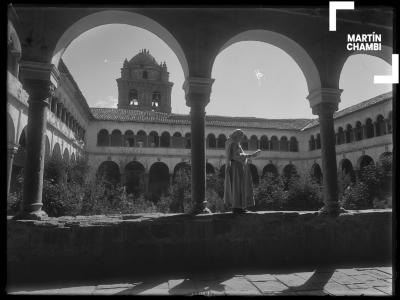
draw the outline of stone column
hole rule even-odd
[[[208,103],[210,99],[211,87],[214,80],[209,78],[187,77],[183,87],[186,97],[186,105],[190,107],[191,127],[191,188],[193,208],[191,212],[193,214],[198,214],[207,211],[205,198],[206,182],[205,146],[205,107]]]
[[[26,155],[24,170],[23,201],[20,213],[15,216],[16,219],[41,219],[48,216],[42,209],[42,197],[43,177],[45,150],[45,133],[47,125],[47,115],[48,99],[54,95],[54,88],[59,76],[58,72],[53,65],[34,62],[22,62],[20,68],[23,85],[29,95],[29,100],[27,132]]]
[[[337,167],[336,159],[335,138],[333,114],[338,108],[338,104],[340,101],[340,97],[342,90],[336,89],[324,88],[311,92],[307,98],[309,99],[313,114],[317,114],[319,117],[320,130],[321,148],[322,167],[323,179],[323,196],[325,205],[320,211],[320,213],[336,216],[343,211],[339,206],[338,199],[338,190]]]
[[[7,198],[9,194],[9,192],[11,179],[13,162],[14,155],[17,153],[18,149],[18,145],[10,144],[8,144],[7,147]]]

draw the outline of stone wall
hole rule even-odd
[[[8,276],[10,282],[16,281],[63,278],[78,278],[101,277],[149,273],[156,274],[167,272],[189,271],[198,268],[210,269],[234,267],[277,267],[284,266],[340,264],[362,262],[390,262],[392,247],[392,210],[367,210],[365,211],[351,211],[334,218],[319,215],[315,212],[253,212],[243,215],[234,215],[230,213],[203,215],[194,217],[182,214],[156,214],[50,218],[45,221],[16,221],[9,219],[7,223],[8,236],[7,247]]]

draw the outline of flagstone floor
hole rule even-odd
[[[327,268],[295,272],[282,271],[278,272],[249,271],[231,272],[219,271],[182,276],[158,276],[129,279],[98,280],[94,282],[66,283],[51,286],[39,285],[32,287],[8,286],[6,291],[10,294],[40,294],[47,295],[51,294],[68,295],[109,295],[113,294],[136,295],[260,295],[366,295],[381,296],[392,295],[392,267],[365,267],[361,268],[349,268],[345,269]]]

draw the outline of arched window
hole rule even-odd
[[[146,133],[142,130],[138,131],[138,132],[136,136],[136,142],[138,147],[147,147],[147,137]]]
[[[290,138],[289,147],[289,151],[292,152],[298,152],[298,142],[296,138],[297,137],[292,137]]]
[[[157,132],[155,131],[153,131],[149,133],[149,137],[148,144],[150,147],[159,147],[159,137]]]
[[[226,148],[225,147],[226,140],[226,136],[224,134],[220,134],[218,137],[217,142],[217,148],[222,149]]]
[[[160,92],[153,92],[152,97],[152,101],[151,105],[153,109],[157,109],[161,104],[161,96]]]
[[[282,136],[280,140],[280,151],[288,151],[289,149],[289,147],[288,140],[286,136]]]
[[[182,136],[180,132],[175,132],[172,137],[171,140],[171,146],[174,148],[183,148],[184,144],[183,145],[184,138],[183,140]]]
[[[374,137],[374,128],[372,120],[369,117],[366,121],[365,128],[365,134],[366,138],[370,138]]]
[[[186,133],[185,136],[185,148],[187,149],[191,149],[191,135],[190,133]]]
[[[139,162],[135,161],[132,161],[125,166],[125,180],[126,192],[129,194],[139,194],[144,191],[145,185],[145,178],[144,180],[145,173],[145,169],[143,165]]]
[[[258,140],[257,136],[253,135],[250,138],[249,145],[249,149],[252,150],[257,150],[258,148]]]
[[[134,138],[134,133],[130,130],[129,130],[125,132],[125,146],[128,147],[134,147],[135,143]]]
[[[148,74],[147,70],[144,70],[142,74],[142,78],[144,79],[148,79]]]
[[[207,147],[210,148],[216,148],[216,139],[214,134],[211,133],[207,135]]]
[[[107,184],[115,185],[116,184],[120,182],[120,173],[118,164],[112,161],[105,161],[100,164],[100,165],[97,171],[97,178],[103,181]]]
[[[270,149],[272,151],[279,151],[279,141],[277,137],[276,136],[272,136],[270,142],[271,142]]]
[[[376,121],[375,126],[376,130],[376,136],[386,135],[386,127],[385,123],[384,118],[382,115],[378,115]]]
[[[322,184],[322,172],[320,167],[319,164],[315,163],[314,163],[311,169],[311,176],[318,184]]]
[[[337,139],[337,144],[340,145],[344,143],[345,141],[345,135],[344,131],[342,127],[340,127],[338,128]]]
[[[110,141],[109,138],[109,134],[107,130],[105,129],[103,129],[99,131],[97,138],[97,145],[100,146],[109,146]]]
[[[113,130],[111,136],[111,146],[120,147],[122,146],[122,135],[121,131],[116,129],[117,130]]]
[[[163,132],[161,135],[160,143],[160,147],[170,147],[170,138],[171,140],[169,132]]]
[[[241,146],[243,150],[248,150],[248,143],[249,145],[248,139],[246,135],[244,135],[242,140],[241,142]]]
[[[168,192],[170,180],[170,174],[168,166],[165,163],[161,162],[156,162],[150,167],[149,174],[149,191],[151,191],[151,193],[157,197],[161,196],[164,193]]]
[[[138,94],[137,90],[133,89],[131,89],[129,93],[129,105],[132,106],[137,106],[139,105],[139,101]]]
[[[360,121],[357,121],[354,131],[355,133],[355,140],[358,141],[363,139],[363,130],[362,125]]]
[[[321,149],[321,140],[319,132],[316,136],[316,149]]]
[[[260,149],[263,150],[269,150],[269,144],[268,137],[264,135],[262,137],[261,135],[260,144]]]
[[[271,177],[275,177],[278,176],[278,171],[276,167],[271,163],[269,163],[263,168],[262,177],[267,176]]]
[[[351,143],[353,140],[353,129],[351,125],[349,123],[346,127],[345,138],[345,142],[347,143]]]
[[[309,142],[309,149],[310,151],[315,150],[315,140],[314,135],[311,135]]]

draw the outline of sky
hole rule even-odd
[[[208,115],[238,116],[268,118],[317,118],[312,113],[306,97],[308,93],[305,77],[296,62],[284,51],[270,44],[253,41],[235,43],[217,55],[212,71],[212,76],[215,80],[212,89],[211,99],[205,110]],[[148,49],[158,62],[165,61],[170,75],[170,81],[174,83],[171,97],[172,113],[188,114],[190,109],[186,105],[182,87],[184,80],[183,71],[178,59],[166,43],[149,31],[129,25],[112,24],[96,27],[82,34],[69,45],[62,57],[86,99],[90,107],[117,107],[118,92],[116,79],[120,77],[120,71],[125,57],[129,60],[143,48]],[[379,58],[367,55],[353,55],[346,61],[340,79],[339,86],[343,91],[339,109],[345,108],[391,90],[392,85],[372,83],[374,75],[391,75],[391,66]]]

